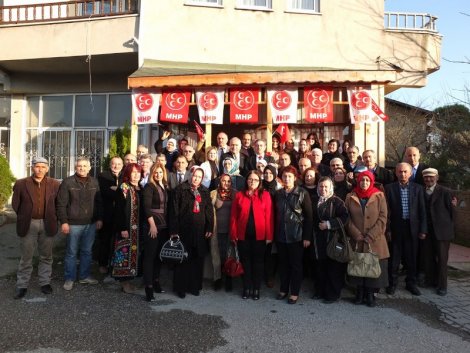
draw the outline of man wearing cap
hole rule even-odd
[[[35,250],[38,249],[39,257],[38,271],[39,283],[43,294],[52,294],[52,288],[50,284],[51,279],[53,258],[52,253],[54,235],[58,232],[58,223],[56,213],[55,201],[60,182],[47,176],[49,168],[48,160],[38,156],[32,160],[32,176],[17,180],[13,189],[12,206],[17,215],[17,234],[20,238],[21,259],[18,267],[15,299],[19,299],[25,296],[32,271],[32,261]]]
[[[425,276],[426,284],[437,288],[437,294],[443,296],[447,294],[447,265],[450,242],[454,237],[454,231],[455,207],[457,203],[457,199],[452,194],[450,190],[437,184],[438,178],[438,170],[433,168],[428,168],[422,171],[425,187],[425,200],[428,228],[428,236],[423,242],[423,251]]]

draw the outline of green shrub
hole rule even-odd
[[[9,164],[7,160],[2,156],[0,156],[0,209],[2,209],[8,201],[12,193],[12,183],[16,180],[11,172]]]
[[[126,154],[130,153],[131,141],[131,130],[128,124],[126,122],[125,126],[114,131],[110,138],[109,143],[109,152],[107,156],[103,160],[101,165],[103,170],[108,169],[111,158],[118,156],[123,159]]]

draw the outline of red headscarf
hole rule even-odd
[[[357,179],[357,184],[355,188],[354,187],[354,192],[357,194],[360,199],[367,199],[375,193],[380,191],[379,189],[374,186],[375,178],[374,174],[370,171],[368,170],[358,174]],[[367,176],[370,180],[370,185],[368,189],[364,190],[360,188],[360,183],[363,178],[363,177]]]

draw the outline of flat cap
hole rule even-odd
[[[426,168],[428,169],[424,169],[422,172],[423,177],[426,176],[437,176],[438,174],[438,170],[434,168]]]
[[[32,160],[32,164],[33,166],[37,164],[38,163],[43,163],[47,165],[49,165],[49,163],[47,159],[43,157],[36,157]]]

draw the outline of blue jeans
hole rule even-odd
[[[76,277],[76,271],[77,253],[80,249],[80,279],[89,278],[92,259],[92,249],[95,238],[96,226],[94,222],[93,224],[81,225],[70,225],[70,232],[67,236],[66,249],[66,253],[64,263],[64,275],[65,281],[75,281]]]

